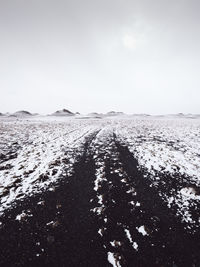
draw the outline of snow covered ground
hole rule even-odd
[[[107,118],[55,117],[7,118],[0,118],[0,211],[0,229],[5,225],[5,215],[10,212],[18,223],[34,219],[34,214],[24,208],[20,213],[15,214],[15,210],[19,206],[38,195],[40,200],[36,204],[43,207],[45,202],[42,197],[49,192],[55,193],[60,190],[61,184],[66,182],[66,188],[70,187],[70,195],[80,203],[80,209],[84,214],[84,207],[88,207],[87,218],[94,216],[97,224],[94,228],[94,232],[106,253],[106,261],[114,266],[129,266],[132,255],[139,260],[145,253],[145,244],[149,243],[150,249],[167,249],[169,242],[163,236],[173,236],[173,230],[185,235],[193,234],[195,238],[199,235],[200,215],[200,119],[196,118],[150,117],[133,117],[124,115],[120,117],[116,116]],[[59,228],[60,222],[51,216],[51,219],[47,220],[46,227]],[[87,203],[82,195],[83,186],[88,180],[86,196],[91,195]],[[79,200],[76,195],[76,186],[82,190],[78,193]],[[87,180],[81,182],[81,175]],[[173,246],[174,251],[178,250],[177,246]],[[174,259],[170,262],[178,265]],[[164,258],[157,262],[162,263]],[[38,257],[42,254],[37,253]]]
[[[85,141],[85,137],[97,129],[97,125],[82,121],[52,121],[48,119],[47,121],[10,120],[0,122],[0,135],[1,139],[0,148],[0,185],[1,203],[0,212],[1,212],[12,204],[17,200],[33,194],[50,188],[52,184],[62,177],[64,170],[66,175],[66,169],[69,176],[73,169],[73,164],[82,152],[82,146]]]
[[[129,149],[137,159],[140,166],[146,171],[148,178],[152,180],[152,186],[157,188],[158,192],[160,187],[161,192],[159,192],[167,202],[169,207],[174,206],[177,210],[177,215],[182,216],[182,219],[188,223],[197,225],[200,218],[194,220],[192,216],[193,209],[189,211],[191,207],[196,206],[200,199],[200,120],[176,119],[177,120],[163,119],[158,120],[147,120],[125,121],[120,121],[115,130],[119,140],[127,145]],[[174,184],[169,191],[168,186],[172,181]],[[170,177],[166,182],[163,178],[163,175]],[[166,186],[166,191],[162,188]]]

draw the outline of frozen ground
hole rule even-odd
[[[1,249],[0,266],[187,266],[200,266],[200,246],[199,242],[200,210],[200,118],[161,118],[129,117],[118,117],[99,119],[40,117],[28,119],[0,118],[0,245]]]

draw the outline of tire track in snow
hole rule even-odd
[[[165,201],[163,201],[162,196],[159,192],[156,187],[153,187],[151,181],[141,170],[139,172],[139,166],[137,161],[129,151],[127,147],[122,145],[116,141],[116,145],[119,152],[119,160],[122,164],[128,176],[128,182],[135,190],[135,196],[134,203],[140,203],[139,207],[135,206],[130,217],[127,221],[131,237],[136,240],[138,246],[137,257],[128,253],[124,258],[128,259],[127,266],[131,266],[130,262],[135,262],[135,266],[194,266],[198,266],[200,262],[198,241],[199,233],[192,234],[185,228],[185,224],[181,220],[176,214],[176,210],[168,207]],[[165,192],[167,187],[161,189]]]
[[[84,146],[84,151],[78,162],[74,166],[74,174],[70,177],[61,180],[58,185],[51,190],[31,197],[20,203],[14,209],[6,211],[2,218],[2,223],[0,229],[0,245],[1,249],[0,266],[96,266],[109,266],[104,248],[101,239],[96,231],[98,223],[96,216],[90,210],[93,205],[89,199],[94,198],[93,183],[95,176],[94,162],[90,153],[89,149],[91,142],[96,136],[97,132],[87,137]]]
[[[101,227],[98,232],[102,239],[107,252],[108,261],[114,266],[197,266],[200,262],[198,241],[199,233],[192,234],[186,229],[185,225],[176,214],[176,210],[168,207],[166,202],[162,198],[162,193],[158,191],[156,187],[152,187],[152,182],[140,168],[137,161],[129,151],[127,147],[120,144],[112,134],[107,132],[104,142],[96,145],[97,155],[95,156],[96,166],[96,177],[94,189],[97,193],[96,199],[92,200],[96,205],[92,211],[96,214],[100,223]],[[167,188],[162,187],[163,193],[166,193]]]
[[[21,151],[16,159],[10,162],[14,167],[10,169],[1,170],[0,175],[1,180],[0,187],[0,200],[1,204],[0,211],[2,213],[6,209],[14,205],[16,200],[22,199],[28,195],[32,195],[38,192],[41,192],[48,189],[52,184],[57,182],[58,179],[62,178],[64,165],[69,167],[68,168],[67,172],[69,176],[73,171],[73,165],[76,160],[83,152],[83,145],[85,137],[95,130],[90,127],[82,127],[79,129],[75,129],[64,134],[61,140],[57,140],[61,137],[59,136],[47,141],[47,145],[43,142],[36,149],[35,145],[26,147]]]

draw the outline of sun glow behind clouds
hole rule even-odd
[[[121,40],[124,47],[130,50],[134,50],[138,48],[142,48],[143,44],[144,45],[148,35],[151,30],[151,29],[148,25],[148,27],[141,21],[139,21],[133,25],[135,26],[129,29],[126,29],[123,33]]]
[[[137,48],[137,40],[133,35],[129,34],[125,34],[122,39],[122,40],[124,47],[129,49],[134,50]]]

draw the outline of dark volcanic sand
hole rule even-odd
[[[112,266],[108,261],[108,252],[113,252],[116,256],[121,256],[120,266],[161,266],[183,266],[187,267],[194,266],[200,266],[200,241],[198,228],[193,234],[186,229],[184,224],[175,214],[174,209],[169,209],[158,193],[164,190],[170,190],[170,187],[178,187],[181,180],[163,176],[164,185],[159,188],[150,186],[150,181],[144,175],[143,171],[138,171],[138,162],[124,145],[117,142],[113,135],[111,154],[105,161],[106,165],[105,171],[107,181],[103,182],[100,192],[103,196],[104,206],[103,215],[98,216],[92,210],[99,205],[94,191],[95,171],[95,163],[90,145],[94,136],[89,138],[85,144],[85,152],[75,165],[72,177],[64,177],[59,183],[52,187],[54,191],[47,191],[17,202],[15,207],[5,212],[1,220],[2,224],[0,230],[0,267],[19,266],[86,266],[90,267],[97,266]],[[110,170],[117,167],[119,163],[128,175],[127,183],[122,185],[118,174]],[[124,229],[129,229],[133,239],[138,245],[138,250],[133,248],[126,235]],[[136,189],[137,195],[133,196],[126,193],[127,185]],[[144,236],[135,228],[144,225],[148,235]],[[19,221],[15,217],[24,211],[29,215]],[[130,205],[131,200],[140,202],[141,206],[137,208]],[[114,240],[121,241],[121,246],[113,247],[110,242]],[[119,162],[114,161],[113,156],[116,152],[119,156]],[[98,229],[104,229],[102,236],[98,233]],[[108,217],[107,223],[102,219]],[[100,154],[99,158],[105,156]]]

